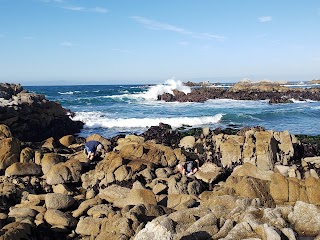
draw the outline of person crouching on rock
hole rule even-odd
[[[88,160],[92,160],[104,150],[104,148],[102,144],[98,141],[94,140],[91,140],[85,143],[85,147],[84,151],[86,155]]]
[[[199,169],[199,160],[194,160],[196,161],[189,161],[181,163],[178,164],[177,167],[180,173],[184,175],[190,176],[196,173]]]

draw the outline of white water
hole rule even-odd
[[[177,128],[183,126],[183,125],[198,126],[217,123],[220,121],[223,115],[221,114],[217,114],[213,116],[191,117],[175,117],[169,118],[171,117],[155,118],[121,118],[113,119],[103,115],[101,112],[78,112],[76,116],[72,119],[79,120],[85,122],[85,128],[101,128],[99,127],[108,128],[145,128],[159,125],[160,122],[171,125],[173,128]]]
[[[140,97],[149,100],[157,100],[158,95],[163,95],[161,94],[168,93],[173,94],[173,90],[178,90],[187,94],[191,92],[191,88],[187,86],[183,85],[182,81],[172,78],[165,81],[165,84],[160,84],[153,86],[151,86],[149,90],[147,92],[140,94],[136,94],[135,93],[136,97]]]

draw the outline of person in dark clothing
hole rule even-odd
[[[87,159],[91,160],[101,152],[105,149],[104,148],[102,144],[98,141],[94,140],[92,140],[85,143],[85,153],[87,157]]]
[[[190,176],[197,172],[199,169],[199,160],[194,160],[196,161],[189,161],[178,164],[177,167],[181,174],[182,173],[184,175]]]

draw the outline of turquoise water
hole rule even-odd
[[[204,127],[208,126],[212,129],[219,127],[224,128],[229,127],[262,126],[269,130],[283,131],[286,130],[293,134],[320,135],[320,102],[306,101],[296,101],[290,104],[284,104],[270,105],[267,101],[246,101],[223,99],[209,100],[203,103],[168,103],[161,101],[157,101],[157,95],[166,92],[170,92],[173,87],[188,92],[188,88],[182,87],[178,82],[169,82],[169,83],[151,86],[147,85],[86,85],[64,86],[28,86],[23,88],[29,91],[45,95],[47,99],[54,101],[58,101],[62,106],[76,113],[74,119],[85,122],[84,128],[79,135],[85,137],[93,133],[97,133],[109,138],[121,133],[135,133],[139,134],[145,131],[151,126],[157,125],[161,122],[169,124],[174,128],[180,127],[186,125],[196,127]]]

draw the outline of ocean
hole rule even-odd
[[[282,131],[287,130],[292,134],[320,135],[320,102],[310,101],[295,101],[289,104],[278,104],[270,105],[267,100],[253,101],[222,99],[209,100],[203,103],[191,103],[165,102],[156,100],[158,95],[176,89],[187,92],[191,90],[180,82],[171,79],[162,84],[154,85],[85,85],[63,86],[23,86],[27,91],[45,95],[46,99],[59,102],[64,108],[69,109],[75,113],[74,120],[80,120],[85,123],[84,128],[78,136],[86,137],[94,133],[110,138],[120,134],[140,134],[152,126],[157,126],[161,122],[171,125],[173,129],[184,127],[208,127],[212,129],[219,128],[240,128],[250,126],[261,126],[269,130]],[[219,87],[228,87],[233,84],[224,84]],[[311,87],[303,84],[298,87]],[[299,85],[291,85],[296,88]]]

